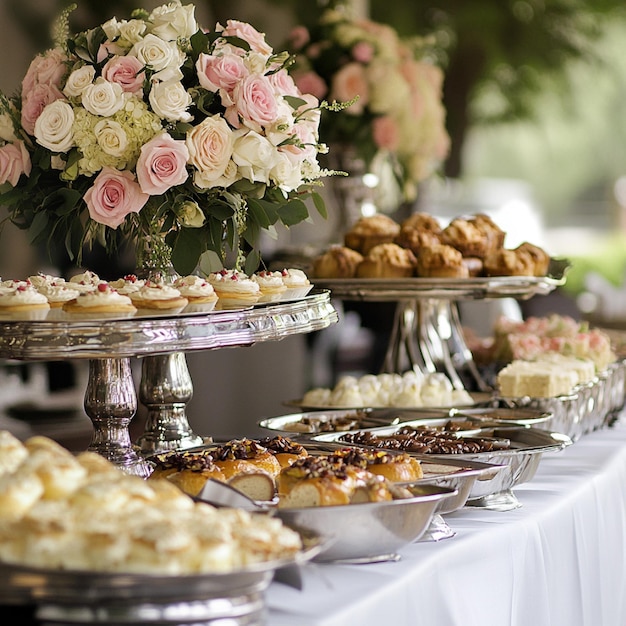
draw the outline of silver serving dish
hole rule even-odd
[[[51,570],[0,563],[0,605],[35,605],[35,619],[46,623],[73,624],[140,624],[179,625],[183,623],[224,624],[231,626],[259,626],[263,624],[266,611],[264,594],[275,575],[305,563],[320,553],[326,545],[322,535],[307,530],[303,537],[306,547],[293,557],[250,565],[236,572],[181,576],[134,574]]]
[[[474,482],[467,504],[493,510],[506,511],[522,506],[512,491],[514,487],[532,479],[544,453],[559,451],[573,442],[569,437],[560,433],[553,433],[531,427],[503,426],[495,428],[485,428],[471,432],[472,436],[503,438],[509,441],[510,447],[484,452],[448,455],[444,454],[414,454],[419,460],[434,459],[455,459],[479,461],[504,466],[503,470],[488,479]],[[347,433],[325,433],[311,437],[312,441],[341,443],[341,436]],[[442,424],[442,420],[414,420],[416,421],[403,423],[401,427],[410,426],[433,426]],[[371,433],[382,436],[395,434],[400,427],[393,426],[373,429],[368,429]]]
[[[473,420],[484,425],[490,424],[503,425],[532,426],[538,426],[548,422],[554,417],[552,412],[545,410],[536,410],[528,408],[504,407],[484,407],[480,408],[458,409],[454,408],[449,411],[450,417],[458,417]]]
[[[412,542],[419,540],[427,530],[442,501],[457,495],[455,490],[439,486],[414,484],[409,487],[414,497],[381,502],[301,508],[277,508],[274,514],[290,526],[325,534],[329,540],[329,545],[313,560],[324,562],[372,562],[397,559],[396,552]]]

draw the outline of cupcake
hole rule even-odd
[[[138,309],[145,309],[174,312],[182,310],[188,303],[188,299],[182,296],[180,291],[173,286],[150,281],[146,281],[139,289],[128,294],[134,306]]]
[[[533,274],[537,277],[542,277],[547,275],[550,262],[550,255],[540,247],[525,241],[516,248],[516,252],[525,252],[530,256],[534,264]]]
[[[461,252],[451,246],[440,244],[428,248],[424,248],[417,257],[417,275],[421,277],[430,278],[469,278],[469,272],[467,265],[463,261],[463,256]]]
[[[441,237],[441,242],[458,250],[463,256],[483,258],[490,250],[490,243],[487,237],[472,220],[461,218],[455,218],[450,223],[442,232]]]
[[[397,278],[410,277],[415,274],[416,262],[415,255],[408,249],[393,243],[386,243],[373,247],[357,268],[357,277],[362,278]]]
[[[307,295],[313,286],[304,271],[296,268],[292,268],[288,269],[283,269],[281,272],[282,279],[286,289],[282,296],[282,300],[303,298]]]
[[[72,314],[82,314],[90,316],[113,315],[127,316],[136,313],[136,308],[128,296],[119,293],[115,290],[105,281],[101,281],[90,291],[83,291],[74,299],[63,304],[63,311]]]
[[[487,251],[491,252],[503,247],[506,235],[506,233],[486,214],[479,213],[471,217],[469,221],[474,224],[485,237],[487,244]]]
[[[7,314],[14,316],[24,317],[26,319],[41,319],[47,316],[50,306],[46,297],[38,292],[29,281],[15,281],[15,287],[11,290],[5,286],[0,292],[0,314]]]
[[[207,280],[195,275],[189,275],[184,277],[180,277],[175,281],[173,286],[179,291],[181,295],[188,300],[188,304],[185,308],[185,312],[207,312],[213,309],[218,300],[218,296],[213,287]]]
[[[251,279],[259,285],[261,295],[258,302],[268,302],[280,300],[287,289],[286,285],[284,283],[282,273],[277,271],[272,272],[272,271],[263,270],[252,275]]]
[[[212,273],[208,276],[207,280],[213,287],[219,298],[218,305],[223,308],[235,308],[254,305],[258,302],[261,296],[260,286],[247,275],[237,270],[228,270],[224,269],[218,272]]]
[[[316,278],[328,279],[341,278],[355,278],[357,266],[363,261],[363,255],[356,251],[344,246],[334,245],[329,248],[326,252],[316,258],[313,263],[313,276]]]
[[[527,251],[523,250],[514,250],[502,248],[489,254],[484,261],[484,271],[485,275],[493,277],[502,276],[535,276],[535,264],[533,259]]]
[[[66,282],[64,278],[57,276],[41,273],[37,273],[39,274],[29,276],[27,280],[38,290],[45,285],[49,285],[53,284],[57,286],[65,283]]]
[[[376,214],[376,215],[360,218],[344,236],[344,242],[347,247],[357,251],[363,255],[367,255],[371,248],[382,243],[389,243],[393,242],[400,232],[400,225],[391,218],[382,214]]]
[[[79,295],[80,291],[71,287],[69,283],[62,279],[57,282],[43,282],[37,287],[37,291],[46,297],[49,304],[52,309],[61,309],[65,303],[75,298]]]

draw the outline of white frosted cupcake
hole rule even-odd
[[[251,279],[259,284],[261,295],[259,302],[267,302],[279,300],[287,290],[287,288],[283,280],[283,276],[281,272],[275,271],[273,272],[264,270],[256,273],[251,276]]]
[[[260,285],[244,273],[236,270],[224,270],[219,272],[213,273],[208,276],[207,280],[213,287],[219,298],[219,306],[222,308],[234,308],[250,306],[258,302],[261,296]]]
[[[291,268],[293,269],[283,269],[281,273],[286,290],[282,295],[282,299],[296,299],[305,297],[311,289],[312,285],[303,270]]]
[[[94,272],[88,270],[84,272],[71,277],[68,282],[71,283],[71,287],[80,291],[81,293],[86,292],[94,291],[98,284],[102,282],[98,275]]]
[[[66,282],[64,278],[57,276],[41,273],[37,273],[39,274],[29,276],[28,280],[38,290],[43,287],[47,285],[59,285]]]
[[[172,286],[161,283],[147,281],[144,285],[137,290],[130,293],[129,296],[135,306],[139,309],[146,309],[168,311],[172,312],[182,310],[188,303],[187,298],[183,297],[178,289]]]
[[[4,290],[0,291],[0,314],[7,314],[21,318],[28,319],[41,319],[46,317],[49,310],[50,306],[46,297],[38,292],[28,281],[20,281],[13,290]]]
[[[62,308],[65,303],[77,297],[80,293],[80,291],[71,287],[65,280],[62,279],[58,282],[43,282],[37,287],[37,291],[46,297],[51,308],[56,309]]]
[[[189,275],[184,277],[180,277],[174,282],[174,286],[189,303],[185,309],[186,312],[208,312],[214,307],[218,300],[218,297],[213,286],[207,280],[195,275]]]
[[[101,281],[90,291],[81,292],[76,298],[67,302],[63,306],[63,311],[73,314],[83,314],[91,317],[105,315],[119,315],[126,316],[134,314],[137,310],[128,296],[119,293],[115,290],[111,288],[107,282]]]
[[[130,274],[111,282],[109,282],[110,286],[121,294],[128,295],[139,290],[144,285],[146,281],[137,277],[135,274]]]
[[[5,280],[0,282],[0,294],[10,294],[14,292],[18,287],[29,287],[33,284],[28,280]]]

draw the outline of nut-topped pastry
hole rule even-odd
[[[421,277],[432,278],[469,278],[469,271],[467,266],[464,262],[462,253],[454,247],[447,245],[441,244],[422,249],[417,258],[417,275]]]
[[[469,218],[469,221],[476,226],[481,233],[485,236],[487,247],[487,252],[494,251],[504,246],[506,234],[495,222],[488,214],[478,213]]]
[[[463,256],[483,258],[490,249],[488,238],[472,220],[461,218],[454,218],[442,232],[441,239],[443,244],[451,246],[459,251]]]
[[[417,261],[412,251],[407,248],[403,248],[395,243],[385,243],[373,247],[357,268],[356,276],[360,278],[402,278],[414,276]]]
[[[400,232],[400,225],[391,218],[383,214],[377,214],[372,216],[362,217],[344,234],[344,242],[347,247],[357,251],[365,256],[375,246],[384,243],[389,243],[393,242]]]
[[[357,268],[364,258],[362,254],[345,246],[333,245],[324,253],[316,258],[313,263],[313,275],[317,278],[354,278],[356,275]]]
[[[484,271],[485,275],[494,277],[503,276],[535,276],[535,264],[531,255],[525,249],[515,250],[502,248],[487,255],[484,261]]]
[[[516,253],[522,251],[528,254],[531,258],[534,264],[533,275],[537,277],[547,276],[550,262],[550,255],[540,247],[525,241],[515,249]]]
[[[406,453],[392,453],[388,451],[349,448],[334,453],[342,458],[346,463],[363,468],[374,474],[383,476],[393,482],[409,482],[417,480],[423,477],[423,472],[419,460]]]
[[[308,455],[307,450],[300,444],[280,435],[272,437],[266,437],[259,440],[259,444],[274,454],[279,463],[282,468],[290,465],[298,459]]]

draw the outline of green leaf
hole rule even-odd
[[[315,207],[320,215],[325,219],[329,218],[326,205],[324,200],[320,194],[314,191],[311,192],[311,197]]]
[[[278,209],[278,214],[281,221],[284,225],[288,227],[299,223],[306,219],[309,215],[308,210],[304,202],[298,199],[295,199],[290,201]]]
[[[207,250],[200,256],[199,265],[200,270],[203,274],[208,275],[211,273],[219,271],[223,268],[223,264],[221,259],[219,255],[216,251],[212,250]]]
[[[271,220],[264,208],[264,205],[261,201],[250,198],[247,203],[249,211],[248,217],[254,220],[261,228],[266,229],[277,219]]]
[[[199,30],[191,36],[190,41],[191,46],[193,54],[196,60],[201,53],[208,52],[210,43],[209,38],[203,31]]]
[[[172,251],[172,262],[175,269],[180,275],[188,275],[194,272],[197,266],[200,256],[205,251],[205,245],[203,239],[199,234],[199,229],[192,229],[182,228],[177,235]]]
[[[258,268],[260,264],[261,258],[260,250],[254,249],[248,253],[244,266],[244,272],[249,275],[252,275]]]
[[[29,232],[29,239],[31,244],[35,243],[42,234],[47,230],[49,221],[48,217],[48,213],[44,211],[40,211],[35,214],[30,227]]]
[[[250,51],[251,49],[250,44],[245,40],[239,37],[235,36],[227,36],[222,38],[228,43],[232,45],[240,48],[246,51]]]
[[[296,110],[305,105],[307,105],[307,101],[301,98],[293,96],[286,95],[282,98],[295,110]]]

